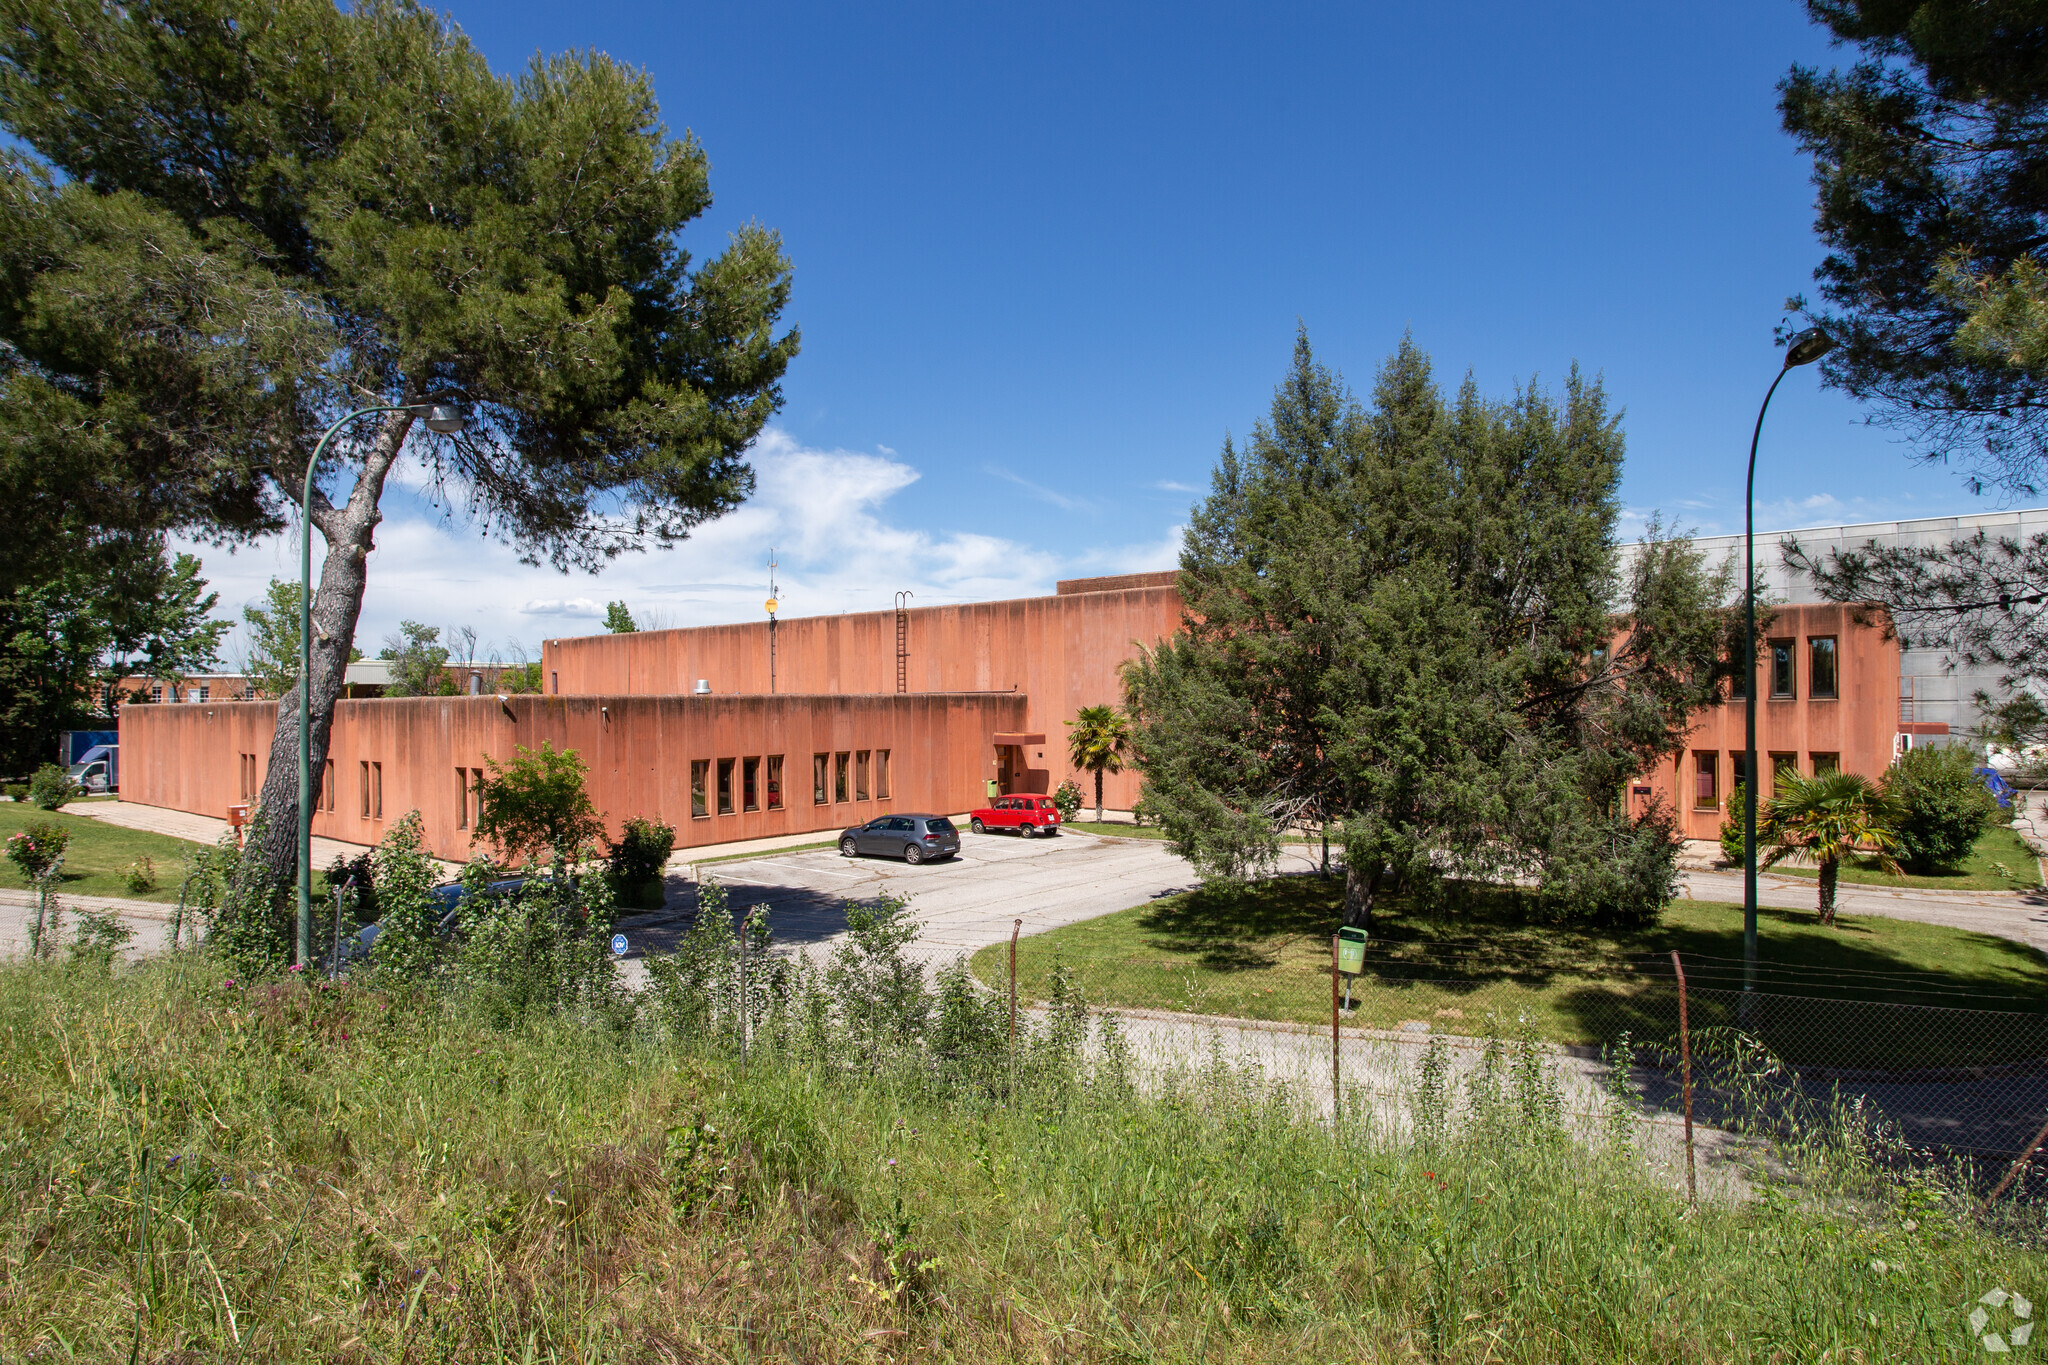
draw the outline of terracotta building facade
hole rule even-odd
[[[1083,706],[1122,702],[1120,665],[1179,628],[1183,608],[1171,573],[1063,582],[1051,597],[545,641],[541,695],[349,700],[339,702],[313,832],[339,840],[374,845],[406,810],[420,810],[433,853],[457,861],[471,856],[475,782],[487,765],[544,743],[578,752],[590,772],[590,794],[614,835],[629,817],[656,816],[676,826],[680,848],[839,829],[889,811],[958,813],[981,803],[989,790],[1048,793],[1069,777],[1093,785],[1065,763],[1066,725]],[[1838,766],[1876,777],[1904,745],[1936,738],[1949,727],[1902,720],[1899,647],[1880,627],[1839,606],[1782,606],[1760,647],[1759,748],[1768,791],[1772,773]],[[277,713],[275,702],[204,702],[174,706],[127,705],[120,714],[125,800],[218,816],[259,791]],[[1745,705],[1740,699],[1700,714],[1683,754],[1630,785],[1632,803],[1666,802],[1687,838],[1715,838],[1741,764]],[[1106,804],[1127,810],[1140,792],[1136,773],[1107,777]]]

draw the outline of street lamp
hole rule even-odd
[[[1815,326],[1794,335],[1787,347],[1781,368],[1766,394],[1753,431],[1745,498],[1745,605],[1744,693],[1746,717],[1746,743],[1744,769],[1744,991],[1754,991],[1758,952],[1756,822],[1758,778],[1757,747],[1756,666],[1753,495],[1757,448],[1764,416],[1776,388],[1790,369],[1817,361],[1836,345],[1823,330]]]
[[[297,922],[296,962],[304,969],[311,969],[311,849],[312,784],[310,768],[310,714],[311,602],[310,567],[311,532],[310,503],[314,477],[327,444],[343,425],[361,416],[387,412],[407,412],[424,421],[430,430],[443,435],[461,431],[465,420],[462,408],[449,404],[379,405],[353,410],[331,424],[320,439],[306,470],[301,502],[302,524],[299,697],[298,702],[298,763]]]

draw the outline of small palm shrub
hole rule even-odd
[[[1883,869],[1896,875],[1900,870],[1892,855],[1898,841],[1892,831],[1895,812],[1884,792],[1862,775],[1836,770],[1805,777],[1790,772],[1780,775],[1778,792],[1760,810],[1758,844],[1768,850],[1761,863],[1770,867],[1781,861],[1810,862],[1818,865],[1818,913],[1821,924],[1833,925],[1840,861],[1868,849],[1875,853]]]
[[[1883,791],[1895,810],[1894,827],[1902,862],[1912,871],[1929,875],[1959,869],[1999,808],[1977,771],[1973,754],[1959,745],[1911,749],[1899,757],[1883,777]]]

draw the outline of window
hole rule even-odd
[[[321,807],[331,814],[336,810],[335,760],[327,759],[323,763],[321,791]],[[253,768],[253,754],[251,758]]]
[[[869,781],[870,751],[863,750],[855,752],[854,775],[854,799],[860,801],[869,800]]]
[[[372,818],[381,820],[383,816],[383,790],[381,761],[370,763]]]
[[[883,800],[890,799],[891,795],[890,770],[889,766],[890,750],[879,749],[874,751],[874,785],[876,798]]]
[[[1695,774],[1694,803],[1696,807],[1712,807],[1718,805],[1718,753],[1714,751],[1694,751]]]
[[[782,789],[783,755],[776,755],[767,757],[766,794],[766,809],[771,810],[783,810]]]
[[[1796,775],[1798,770],[1796,753],[1770,753],[1772,775],[1772,790],[1774,794],[1784,790],[1784,779],[1788,774]]]
[[[198,689],[197,694],[197,700],[202,703],[210,700],[210,685],[205,684],[201,684]]]
[[[822,805],[828,803],[828,782],[829,754],[814,754],[814,804]]]
[[[742,760],[742,809],[746,811],[756,811],[760,809],[759,794],[759,775],[760,759],[756,757],[749,757]]]
[[[846,752],[840,752],[835,755],[834,768],[834,801],[843,803],[849,799],[849,777],[850,755]]]
[[[163,687],[159,684],[151,686],[149,690],[149,698],[152,703],[161,703],[163,699]]]
[[[371,787],[370,762],[361,760],[359,769],[360,817],[366,819],[371,817]]]
[[[1774,640],[1769,643],[1770,688],[1769,696],[1774,699],[1790,699],[1796,696],[1794,672],[1793,640]]]
[[[551,692],[556,695],[560,695],[559,675],[558,671],[551,671],[550,675],[551,685]]]
[[[1809,754],[1815,776],[1840,770],[1840,756],[1838,752],[1817,752]]]
[[[693,818],[708,818],[707,791],[709,760],[693,760],[690,766],[690,794],[691,814]]]
[[[721,815],[733,814],[733,776],[735,760],[730,758],[717,759],[717,812]]]
[[[1838,694],[1838,679],[1836,637],[1809,637],[1809,698],[1836,698]]]
[[[458,818],[458,829],[467,829],[469,825],[469,807],[468,772],[466,768],[459,767],[455,769],[457,776]]]

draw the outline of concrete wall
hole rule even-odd
[[[1092,802],[1092,780],[1064,762],[1066,725],[1081,707],[1124,700],[1116,668],[1140,649],[1172,634],[1181,625],[1182,603],[1171,583],[1113,591],[1074,591],[1084,580],[1058,596],[908,610],[903,679],[907,692],[1019,692],[1026,711],[1014,732],[1044,734],[1045,744],[1025,747],[1016,790],[1050,791],[1072,775]],[[769,628],[765,620],[746,624],[547,640],[543,647],[543,686],[548,694],[568,697],[597,694],[670,695],[689,692],[703,678],[718,696],[769,692]],[[831,694],[894,694],[897,686],[896,614],[880,612],[781,620],[775,627],[776,691]],[[1128,772],[1105,780],[1105,799],[1112,808],[1128,808],[1140,790],[1136,775]],[[999,757],[991,743],[973,757],[983,778],[996,777]]]
[[[1758,798],[1769,797],[1774,754],[1792,755],[1801,775],[1815,772],[1815,755],[1834,755],[1841,768],[1876,779],[1891,762],[1901,729],[1946,731],[1946,725],[1904,727],[1900,722],[1899,645],[1884,638],[1881,627],[1855,623],[1852,608],[1823,605],[1781,606],[1758,641],[1760,692],[1769,691],[1769,640],[1794,640],[1795,694],[1791,699],[1762,698],[1758,715],[1758,765],[1765,778]],[[1700,713],[1683,753],[1634,785],[1631,796],[1639,805],[1647,796],[1661,799],[1675,811],[1685,838],[1717,839],[1746,745],[1746,703],[1736,700]],[[1811,697],[1809,641],[1816,636],[1836,637],[1840,678],[1835,699]],[[1713,802],[1696,800],[1696,754],[1714,754],[1716,778]]]
[[[333,789],[322,794],[313,829],[318,836],[374,844],[406,810],[420,809],[433,853],[462,860],[472,852],[461,793],[466,774],[545,742],[578,752],[590,770],[589,791],[613,835],[630,816],[655,815],[678,827],[678,847],[793,833],[832,831],[888,810],[958,812],[979,804],[983,791],[980,757],[996,734],[1022,728],[1024,703],[1012,695],[921,694],[838,697],[805,696],[688,698],[675,696],[471,697],[338,702],[331,753]],[[219,817],[259,787],[278,710],[272,702],[122,707],[123,799]],[[891,798],[814,804],[811,780],[813,754],[890,750]],[[716,761],[784,756],[783,810],[740,810],[740,765],[734,764],[734,814],[716,813]],[[693,818],[689,791],[692,760],[711,760],[710,814]],[[363,814],[365,766],[381,788],[381,806]]]

